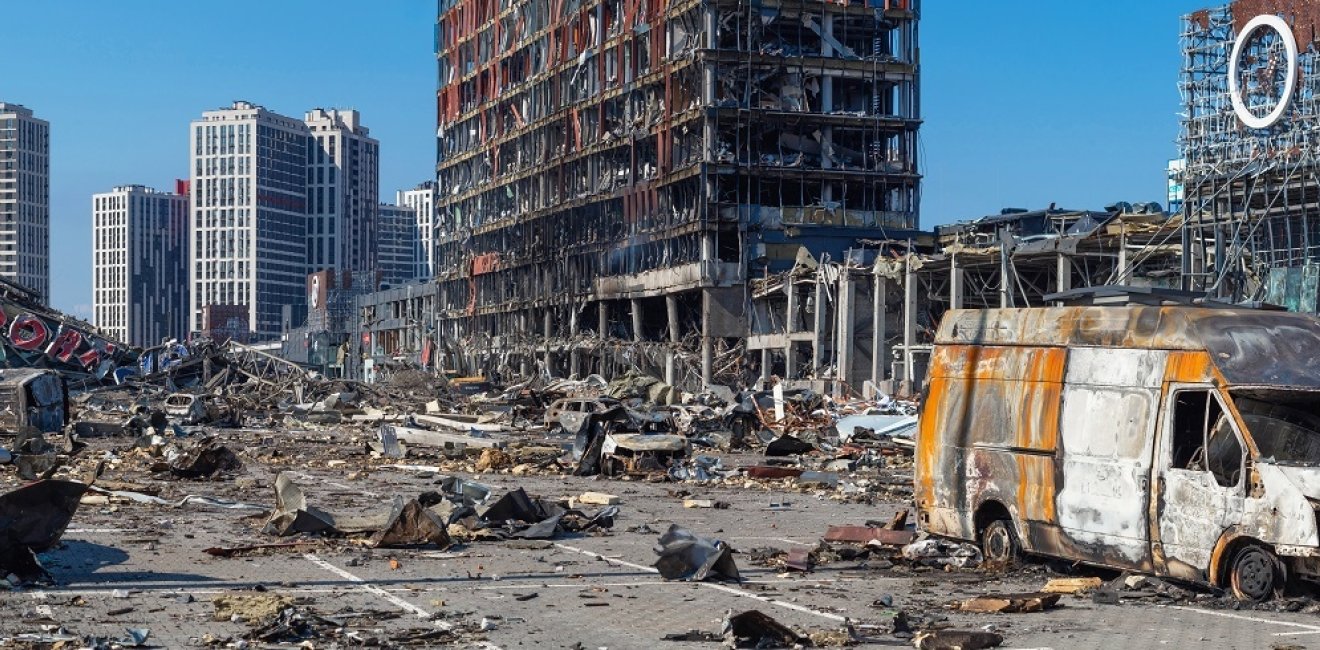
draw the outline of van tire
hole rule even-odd
[[[1282,586],[1282,578],[1278,562],[1269,551],[1257,545],[1251,544],[1241,547],[1234,556],[1229,569],[1229,585],[1234,596],[1239,600],[1250,602],[1262,602],[1270,599]]]
[[[986,563],[1009,565],[1014,563],[1021,557],[1021,548],[1011,519],[997,519],[987,524],[981,532],[980,541],[981,549]]]

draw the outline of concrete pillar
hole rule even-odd
[[[812,363],[814,368],[820,368],[823,360],[823,337],[826,324],[825,317],[826,304],[822,276],[818,274],[814,288],[814,300],[815,308],[813,316]]]
[[[553,376],[553,358],[551,340],[553,329],[552,314],[552,310],[548,307],[543,310],[543,321],[542,325],[543,333],[543,361],[547,374]]]
[[[571,342],[569,361],[569,371],[570,377],[576,378],[580,376],[581,368],[581,362],[580,353],[577,347],[577,336],[579,332],[578,323],[578,307],[575,305],[570,305],[569,324],[569,338]]]
[[[770,369],[772,357],[770,348],[764,348],[760,350],[760,360],[761,364],[760,373],[760,378],[762,382],[768,381],[770,376]]]
[[[904,326],[903,330],[904,342],[904,377],[909,393],[914,393],[918,388],[913,381],[915,369],[912,348],[916,343],[917,315],[917,277],[912,264],[912,258],[910,254],[905,265],[904,310]]]
[[[667,350],[665,357],[665,375],[664,379],[667,384],[673,385],[676,381],[676,358],[675,353],[671,350]]]
[[[798,293],[791,277],[786,283],[787,297],[787,306],[784,332],[787,340],[783,349],[785,364],[783,380],[790,381],[796,377],[796,371],[795,344],[791,336],[798,330],[798,315],[799,309]]]
[[[517,327],[518,329],[518,338],[524,343],[523,347],[523,353],[519,355],[519,366],[521,375],[525,377],[531,375],[531,361],[534,355],[534,346],[531,344],[534,339],[531,329],[529,315],[530,309],[518,313]]]
[[[713,297],[708,289],[702,289],[702,322],[701,345],[701,383],[703,388],[711,385],[713,374],[713,338],[710,334],[709,312]]]
[[[853,283],[848,269],[845,267],[840,269],[836,298],[836,331],[834,344],[836,365],[836,379],[832,393],[837,396],[845,395],[845,390],[851,379],[854,354],[854,339],[855,325]]]
[[[633,341],[638,342],[643,341],[643,332],[642,303],[640,299],[633,298],[630,302],[630,306],[632,325],[632,335]]]
[[[1011,259],[1011,249],[1007,240],[1009,235],[1006,228],[1000,231],[1001,242],[1000,247],[1001,278],[999,290],[1001,308],[1009,308],[1014,306],[1014,274]]]
[[[1056,260],[1056,284],[1055,291],[1061,293],[1072,289],[1071,276],[1071,257],[1064,253],[1058,252]],[[1056,301],[1056,306],[1063,306],[1063,301]]]
[[[1130,279],[1128,276],[1128,258],[1126,236],[1126,228],[1125,223],[1120,222],[1119,225],[1120,230],[1117,277],[1117,284],[1124,285],[1130,285]],[[1184,271],[1184,281],[1186,277],[1186,267],[1188,256],[1185,252],[1182,256]],[[1189,250],[1184,243],[1183,251]],[[1185,242],[1185,238],[1186,229],[1183,229],[1184,237]]]
[[[608,353],[607,344],[609,337],[609,306],[606,300],[602,300],[598,302],[598,334],[601,343],[600,354],[600,370],[602,375],[608,378],[607,371]]]
[[[678,313],[678,297],[674,294],[670,294],[665,297],[666,303],[669,339],[671,343],[678,343],[680,340],[680,331]]]
[[[887,319],[885,300],[887,289],[887,279],[875,273],[872,277],[873,298],[872,303],[873,310],[872,319],[873,324],[872,333],[872,357],[871,380],[878,388],[885,378],[885,368],[888,356],[886,352],[886,336]]]
[[[965,276],[965,270],[959,266],[956,254],[950,257],[950,309],[963,309]]]

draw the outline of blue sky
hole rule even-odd
[[[312,107],[357,108],[381,146],[382,199],[429,177],[433,165],[435,68],[432,50],[433,1],[411,0],[367,3],[344,0],[229,0],[225,3],[65,0],[48,2],[6,2],[0,100],[24,104],[52,123],[52,289],[54,306],[84,316],[91,315],[90,195],[120,184],[138,183],[168,189],[187,172],[187,124],[203,111],[243,98],[295,117]],[[993,213],[1006,206],[1039,208],[1051,202],[1070,207],[1097,208],[1117,200],[1164,202],[1164,164],[1176,154],[1179,15],[1207,4],[1182,0],[1085,2],[1039,0],[1017,3],[924,0],[921,34],[923,76],[924,227]]]

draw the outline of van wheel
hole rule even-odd
[[[1011,564],[1019,558],[1021,551],[1011,520],[1001,519],[990,522],[982,531],[980,541],[984,558],[987,563],[1002,564]]]
[[[1230,568],[1230,586],[1235,597],[1239,600],[1257,602],[1268,600],[1280,585],[1277,563],[1271,554],[1260,546],[1251,545],[1243,548],[1237,553]]]

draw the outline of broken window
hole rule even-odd
[[[1320,406],[1313,391],[1253,390],[1233,392],[1233,397],[1247,429],[1255,443],[1262,462],[1293,465],[1320,465]]]
[[[1179,391],[1175,396],[1171,468],[1198,471],[1209,471],[1221,487],[1232,487],[1238,484],[1244,460],[1243,448],[1217,398],[1213,397],[1210,390]]]
[[[1199,470],[1204,469],[1203,455],[1199,453],[1203,443],[1209,406],[1212,401],[1207,390],[1181,391],[1176,394],[1174,410],[1172,457],[1170,467],[1176,469]]]

